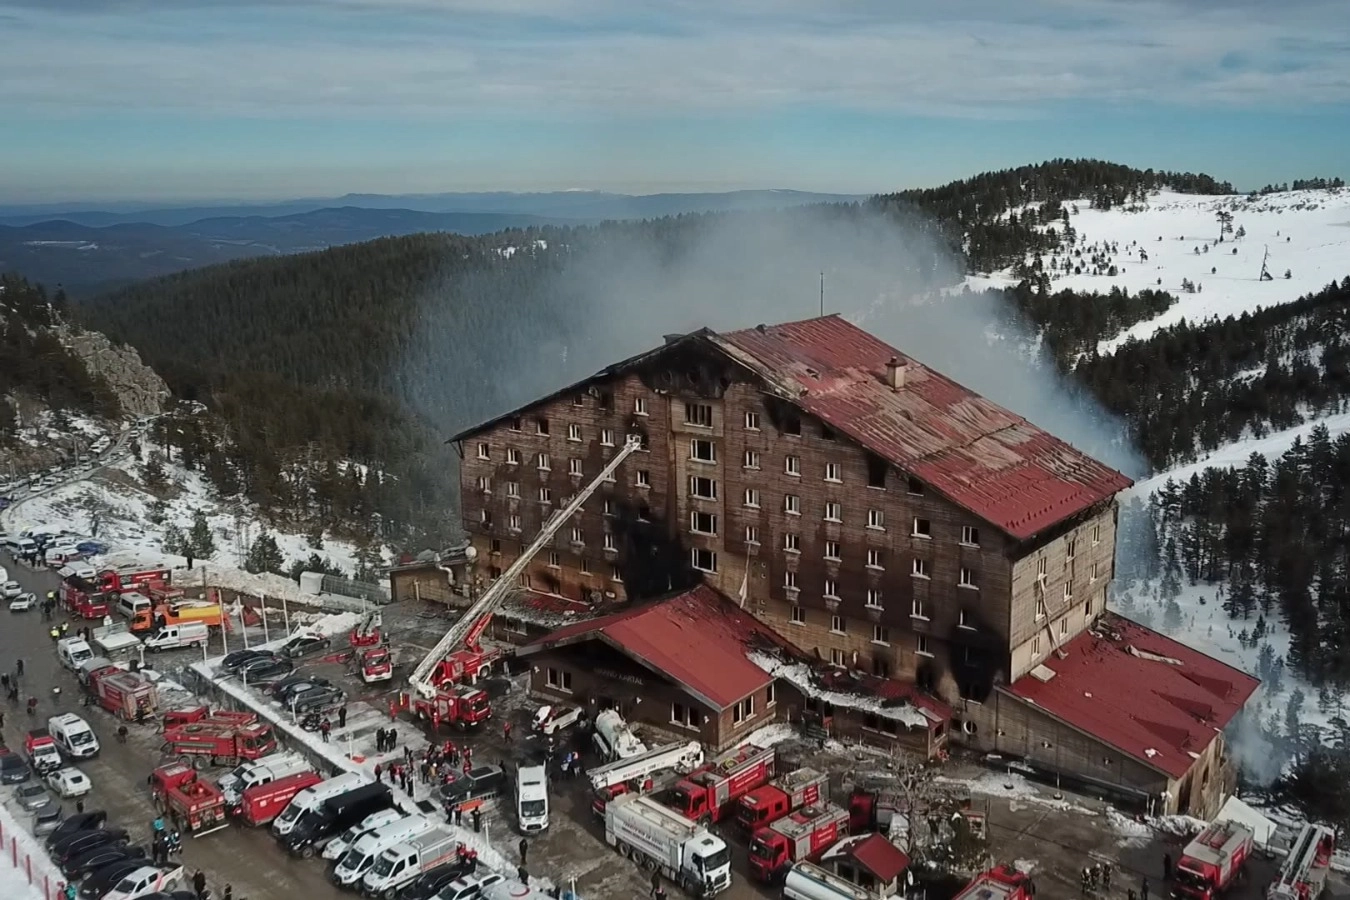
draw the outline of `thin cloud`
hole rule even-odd
[[[394,115],[433,117],[460,115],[730,115],[808,107],[881,113],[997,118],[1034,116],[1048,104],[1067,102],[1295,109],[1350,102],[1350,27],[1342,3],[1286,2],[1275,8],[1246,0],[1031,0],[1017,4],[981,0],[943,7],[903,0],[739,0],[733,4],[683,0],[185,0],[168,7],[134,0],[0,0],[0,15],[17,16],[25,38],[0,56],[7,107],[55,114],[114,109],[277,117]]]

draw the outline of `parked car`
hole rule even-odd
[[[73,767],[65,767],[50,773],[46,776],[47,783],[61,798],[74,798],[84,796],[92,790],[92,784],[89,778],[81,771]]]
[[[22,587],[18,581],[13,580],[9,580],[0,585],[0,595],[5,599],[13,599],[24,593]]]
[[[7,784],[16,784],[27,781],[31,774],[30,770],[26,762],[19,755],[4,747],[0,747],[0,783]]]
[[[82,854],[68,861],[63,867],[62,871],[70,880],[78,880],[98,869],[112,863],[130,860],[140,860],[141,865],[145,864],[146,851],[144,847],[121,844],[107,844]]]
[[[95,830],[101,828],[106,824],[107,812],[100,810],[78,813],[64,820],[57,829],[48,835],[46,844],[49,849],[53,847],[63,839],[80,832]]]
[[[10,600],[9,605],[10,612],[29,611],[36,607],[36,595],[30,591]]]
[[[81,900],[99,900],[127,875],[142,867],[144,863],[143,858],[128,858],[107,865],[90,874],[80,885],[78,896]]]
[[[52,798],[45,787],[37,782],[21,783],[16,789],[13,796],[16,802],[26,811],[33,811],[45,805],[52,803]]]
[[[448,809],[466,801],[489,798],[500,795],[507,790],[507,780],[503,769],[497,764],[474,766],[468,773],[452,772],[452,777],[441,786],[440,793],[443,804]]]
[[[320,652],[326,651],[331,648],[331,640],[321,635],[315,634],[303,634],[292,638],[281,648],[281,653],[289,658],[294,659]]]
[[[437,896],[439,900],[477,900],[488,887],[504,882],[504,876],[497,873],[479,873],[464,876],[451,882],[443,888]]]
[[[397,895],[398,900],[431,900],[446,886],[464,874],[465,867],[457,863],[437,867],[423,874],[401,889]]]
[[[310,684],[319,684],[326,685],[330,683],[328,679],[306,671],[301,672],[294,672],[290,675],[272,684],[269,691],[274,699],[280,699],[284,696],[303,686]]]
[[[32,834],[40,837],[52,834],[59,828],[63,820],[63,812],[60,806],[54,803],[50,803],[34,810],[33,815]]]
[[[112,828],[80,832],[60,841],[52,847],[51,858],[61,866],[82,854],[99,847],[110,845],[125,844],[128,839],[128,831],[120,828]]]
[[[346,698],[345,692],[335,686],[316,686],[308,690],[304,691],[290,701],[289,708],[298,713],[304,713],[313,710],[321,709],[341,704]]]
[[[85,540],[76,544],[76,548],[80,553],[94,555],[107,553],[109,549],[108,545],[98,541],[90,540]]]
[[[272,656],[266,656],[247,661],[235,672],[239,677],[251,683],[274,680],[287,675],[294,670],[295,664],[289,659]]]
[[[232,673],[237,671],[242,665],[251,660],[261,657],[276,656],[272,651],[253,649],[246,649],[231,652],[224,657],[219,667],[222,672]]]
[[[299,681],[294,681],[288,678],[282,682],[289,682],[284,688],[273,693],[274,699],[284,706],[288,706],[291,700],[300,696],[304,693],[317,688],[331,688],[332,686],[328,679],[316,677],[308,677]]]

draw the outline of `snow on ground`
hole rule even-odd
[[[928,728],[928,720],[922,711],[911,705],[886,705],[878,698],[824,689],[818,686],[813,679],[810,668],[805,663],[788,663],[770,654],[757,651],[747,652],[747,657],[752,663],[772,676],[786,680],[804,694],[835,706],[863,710],[885,718],[891,719],[911,728]]]
[[[1153,493],[1162,488],[1169,478],[1181,483],[1207,468],[1243,466],[1250,455],[1255,452],[1273,460],[1289,449],[1297,438],[1306,438],[1318,424],[1325,425],[1333,439],[1350,431],[1350,412],[1315,419],[1297,426],[1259,438],[1249,438],[1218,448],[1197,461],[1169,470],[1137,483],[1125,493],[1123,500],[1134,496],[1144,501]]]
[[[801,738],[799,731],[791,723],[776,723],[757,730],[743,740],[741,744],[748,744],[763,748],[769,748],[785,741]]]
[[[0,804],[0,827],[5,837],[3,851],[0,855],[0,896],[7,900],[45,900],[43,890],[44,876],[51,888],[54,897],[56,885],[64,884],[64,880],[39,843],[22,824],[27,818],[16,813],[7,806]],[[31,857],[33,884],[29,883],[25,857]],[[13,853],[10,846],[11,838],[15,845]],[[17,851],[17,866],[15,855]]]
[[[1101,353],[1109,353],[1130,337],[1143,339],[1160,329],[1185,319],[1194,322],[1213,316],[1224,317],[1292,301],[1350,275],[1350,189],[1282,192],[1253,198],[1243,195],[1217,196],[1158,192],[1141,208],[1122,206],[1107,211],[1091,209],[1089,200],[1066,203],[1083,255],[1084,274],[1049,272],[1050,257],[1043,258],[1054,289],[1107,293],[1114,286],[1135,293],[1144,289],[1165,289],[1180,301],[1159,317],[1140,323],[1098,347]],[[971,276],[964,282],[972,290],[1006,287],[1017,282],[1010,272]],[[1091,274],[1093,247],[1106,255],[1118,274]],[[1232,232],[1219,244],[1219,211],[1233,214]],[[1260,281],[1262,258],[1269,247],[1272,281]],[[1182,292],[1183,278],[1202,286],[1198,293]],[[1235,237],[1238,227],[1246,231],[1242,238]],[[1100,249],[1114,244],[1114,253]],[[1064,259],[1064,251],[1052,255]]]
[[[1015,772],[986,772],[974,778],[956,778],[940,775],[934,777],[933,781],[940,784],[957,785],[964,787],[974,794],[995,797],[1007,800],[1026,802],[1065,811],[1071,811],[1094,817],[1100,814],[1096,811],[1064,799],[1062,795],[1055,797],[1051,788],[1034,785],[1022,775]],[[1048,797],[1046,791],[1052,791]]]

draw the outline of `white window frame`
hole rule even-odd
[[[866,568],[878,571],[885,571],[883,552],[880,548],[868,548],[866,552]]]
[[[915,557],[912,559],[911,572],[911,577],[926,580],[931,580],[931,574],[928,565],[928,560],[920,557]]]
[[[1044,620],[1048,614],[1047,607],[1044,598],[1037,598],[1035,602],[1035,620],[1038,621]]]
[[[603,550],[617,550],[615,535],[614,532],[608,531],[603,532]]]
[[[510,481],[505,483],[505,493],[507,498],[514,499],[518,499],[520,496],[520,486],[518,482]]]
[[[574,545],[584,545],[585,541],[584,536],[584,530],[580,527],[575,526],[571,528],[571,543]]]
[[[576,458],[571,458],[569,461],[569,476],[581,476],[584,474],[583,469],[583,460]]]
[[[490,460],[490,445],[484,441],[477,444],[477,458],[480,460]]]
[[[961,629],[970,630],[976,630],[974,625],[969,624],[969,613],[965,610],[958,610],[958,622],[957,627]]]
[[[698,510],[690,510],[690,531],[693,533],[714,536],[718,535],[718,526],[717,515],[714,513],[703,512]],[[710,529],[704,529],[699,527],[699,521],[700,517],[706,519]]]
[[[509,514],[508,519],[508,531],[519,533],[522,529],[521,522],[521,517],[517,514]]]
[[[551,458],[549,453],[541,451],[536,455],[536,468],[540,471],[551,471]]]
[[[572,684],[572,675],[570,671],[551,667],[546,668],[546,685],[549,689],[566,693],[572,693],[571,682]]]
[[[910,617],[917,620],[926,621],[930,620],[925,603],[922,598],[914,597],[911,602],[911,610]]]
[[[749,470],[760,470],[760,451],[747,449],[743,454],[743,461],[742,468]]]
[[[871,609],[884,610],[884,596],[882,590],[877,588],[868,588],[866,595],[865,607]]]
[[[832,614],[830,622],[830,633],[835,634],[846,634],[846,621],[842,615],[836,614]]]
[[[550,550],[548,555],[547,566],[550,568],[561,568],[561,554],[555,550]]]
[[[538,488],[537,497],[537,502],[552,504],[551,492],[551,488],[545,485]]]
[[[890,646],[890,642],[889,627],[874,623],[873,628],[872,644],[884,646]]]
[[[744,538],[746,544],[759,545],[759,536],[758,527],[754,525],[745,525]]]
[[[690,461],[695,463],[716,464],[716,444],[711,440],[703,438],[694,438],[690,440]],[[706,448],[708,453],[707,457],[698,455],[699,448]]]
[[[614,447],[614,433],[613,429],[607,428],[603,428],[600,432],[600,442],[602,446]]]
[[[874,509],[869,509],[868,512],[866,529],[883,532],[885,531],[885,515],[884,510]]]
[[[974,590],[978,591],[979,587],[975,575],[975,571],[969,567],[960,567],[958,575],[958,587],[969,590]]]
[[[795,532],[783,532],[783,548],[784,552],[796,554],[800,554],[800,535]]]
[[[643,397],[634,397],[634,415],[644,416],[648,416],[648,407],[647,398]]]
[[[842,483],[842,467],[839,463],[833,462],[826,462],[825,469],[824,481],[832,483]]]
[[[506,461],[508,465],[519,465],[521,461],[521,454],[519,448],[507,448],[506,455]]]
[[[829,599],[840,599],[838,593],[838,585],[836,579],[825,579],[822,591],[822,597]]]
[[[651,486],[651,475],[650,470],[637,470],[635,474],[635,480],[636,486],[650,488]]]
[[[743,506],[747,508],[752,508],[757,509],[761,507],[759,490],[755,488],[745,488],[743,495]]]
[[[477,481],[477,491],[485,493],[491,493],[491,479],[487,476],[478,476]]]
[[[715,575],[718,571],[718,563],[716,551],[710,549],[693,547],[690,551],[690,563],[693,568],[699,571]],[[707,558],[707,565],[701,565],[699,560],[700,554],[706,554]]]
[[[800,516],[800,496],[793,494],[784,494],[784,510],[785,514],[793,516]]]
[[[799,585],[796,570],[785,570],[784,575],[784,587],[790,589],[798,589]]]
[[[929,658],[935,656],[931,650],[931,646],[927,635],[916,635],[916,655]]]
[[[827,501],[824,505],[823,521],[837,523],[842,523],[842,504],[836,501]]]
[[[760,413],[752,411],[746,411],[744,415],[744,429],[750,431],[761,431],[760,418]]]
[[[913,517],[911,537],[928,540],[932,539],[932,527],[931,520],[921,517]],[[920,530],[920,523],[924,523],[927,527],[927,533]]]
[[[705,477],[691,475],[689,481],[689,493],[692,498],[703,500],[715,501],[718,497],[718,485],[716,479]],[[699,482],[706,482],[709,487],[709,493],[705,494],[699,492]]]
[[[798,604],[792,603],[789,609],[789,624],[804,626],[806,623],[806,618],[805,609]]]
[[[784,473],[791,477],[800,477],[800,457],[792,455],[788,455],[784,457]]]
[[[685,417],[684,424],[694,427],[711,429],[713,427],[714,411],[711,404],[691,402],[685,402]],[[706,412],[707,422],[697,420],[702,412]]]
[[[824,553],[823,558],[830,561],[841,561],[841,554],[840,542],[833,540],[826,540],[824,543]]]
[[[582,442],[582,430],[580,424],[570,423],[568,426],[568,433],[567,440],[573,442]]]
[[[961,545],[969,547],[979,547],[979,530],[977,526],[962,526],[961,539]]]

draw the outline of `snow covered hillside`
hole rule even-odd
[[[1142,322],[1100,345],[1100,351],[1107,354],[1129,337],[1146,338],[1157,330],[1185,319],[1195,322],[1289,302],[1350,275],[1350,188],[1283,192],[1254,197],[1245,195],[1211,196],[1158,192],[1143,206],[1122,206],[1107,210],[1092,209],[1086,200],[1065,204],[1078,241],[1072,250],[1054,255],[1062,267],[1067,255],[1069,268],[1052,267],[1050,258],[1042,259],[1053,289],[1106,293],[1115,286],[1133,293],[1145,289],[1163,289],[1179,297],[1179,302],[1161,316]],[[1009,271],[989,276],[973,276],[966,281],[972,290],[1011,285],[1018,279]],[[1220,238],[1220,212],[1231,216],[1231,231]],[[1271,281],[1260,280],[1263,258],[1268,248]],[[1186,292],[1183,281],[1197,286],[1197,292]]]
[[[205,478],[172,462],[165,463],[162,486],[152,488],[145,483],[144,463],[155,448],[143,438],[136,457],[129,453],[87,476],[23,501],[5,514],[5,527],[12,532],[31,527],[69,531],[109,545],[108,557],[119,565],[132,563],[185,565],[185,557],[165,552],[165,539],[174,533],[189,535],[200,513],[207,523],[216,552],[202,559],[226,568],[242,568],[250,548],[263,529],[253,509],[221,503]],[[283,570],[315,554],[350,575],[358,566],[358,550],[352,544],[325,536],[317,548],[307,536],[268,530],[280,552]]]

